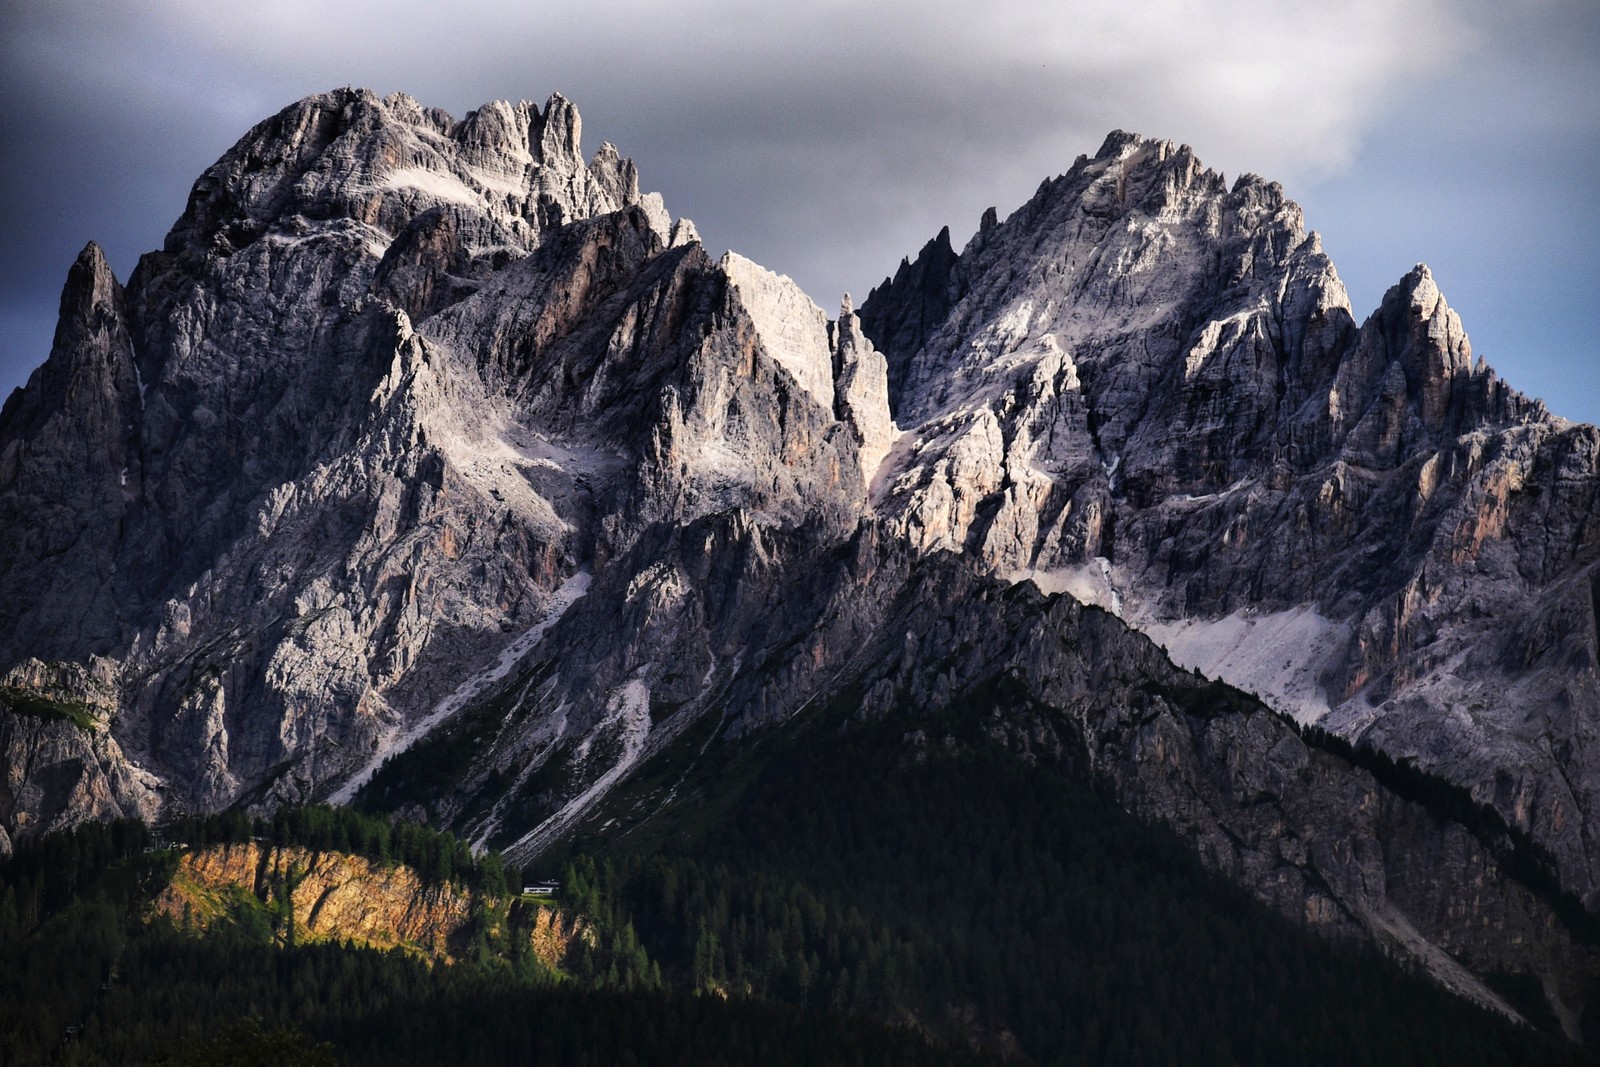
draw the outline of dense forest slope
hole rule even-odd
[[[141,824],[119,823],[49,836],[0,868],[0,1053],[8,1062],[141,1063],[772,1063],[1556,1064],[1586,1062],[1546,1012],[1535,1016],[1544,1034],[1457,999],[1370,952],[1333,946],[1275,916],[1199,864],[1188,848],[1053,770],[1036,775],[985,742],[935,735],[935,751],[882,768],[881,757],[908,750],[887,730],[845,744],[816,732],[794,739],[798,759],[774,762],[746,748],[728,769],[745,787],[667,808],[648,843],[570,856],[557,901],[506,895],[498,857],[475,859],[450,837],[329,809],[282,810],[270,824],[225,817],[167,827],[193,841],[155,840]],[[412,939],[380,952],[367,923],[310,922],[291,897],[332,870],[379,881],[465,920],[448,956]],[[1497,980],[1508,998],[1537,1007],[1538,988],[1507,974]],[[550,916],[575,935],[553,956],[540,936]],[[249,853],[256,867],[222,862]],[[175,893],[195,906],[174,914]],[[797,810],[797,790],[815,798]]]
[[[174,888],[194,889],[182,866],[208,864],[207,851],[148,850],[144,827],[118,824],[45,839],[37,850],[25,850],[0,872],[0,1055],[8,1063],[229,1065],[435,1063],[499,1065],[531,1062],[695,1064],[857,1062],[935,1066],[982,1062],[958,1047],[937,1049],[915,1034],[869,1019],[836,1017],[754,1002],[677,995],[653,972],[627,969],[645,958],[637,942],[595,931],[556,968],[541,950],[539,918],[557,910],[542,904],[476,904],[464,958],[434,961],[416,944],[380,951],[357,936],[304,939],[290,908],[268,885],[251,890],[252,873],[208,884],[228,905],[205,921],[171,915],[165,905]],[[424,894],[461,900],[493,888],[498,870],[458,869],[452,881],[433,862],[460,847],[447,839],[405,830],[394,854],[414,853],[426,871],[310,846],[317,840],[365,843],[376,853],[388,850],[388,826],[311,811],[265,826],[189,823],[186,834],[231,838],[255,828],[325,868],[378,866],[384,877],[421,882]]]

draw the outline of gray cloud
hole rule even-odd
[[[1588,106],[1571,110],[1573,86],[1595,85],[1600,63],[1592,16],[1580,0],[1529,0],[1507,6],[1464,0],[1041,2],[763,5],[716,0],[671,4],[554,2],[532,5],[470,0],[444,12],[423,3],[278,0],[239,6],[172,0],[156,8],[123,0],[24,0],[7,8],[0,87],[7,150],[0,164],[0,389],[19,381],[45,355],[57,288],[74,253],[90,237],[102,242],[124,275],[140,251],[158,245],[196,174],[255,122],[302,95],[348,83],[406,92],[459,114],[490,99],[565,92],[583,111],[587,148],[609,139],[638,161],[645,185],[662,190],[673,213],[694,218],[711,246],[731,247],[795,278],[827,308],[847,289],[859,295],[947,222],[961,239],[991,203],[1007,212],[1116,126],[1191,143],[1210,166],[1280,178],[1324,235],[1362,310],[1410,264],[1442,250],[1441,282],[1480,344],[1486,329],[1499,349],[1574,349],[1567,327],[1592,326],[1597,268],[1592,169],[1600,139]],[[1589,340],[1579,388],[1554,405],[1565,414],[1600,419],[1600,385]],[[1545,332],[1517,326],[1516,301],[1488,298],[1498,285],[1536,301]],[[1486,166],[1479,153],[1533,153]],[[1497,360],[1514,383],[1535,376]],[[1590,250],[1572,252],[1574,229]]]

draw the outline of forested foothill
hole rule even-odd
[[[777,759],[766,743],[703,758],[683,799],[616,836],[581,830],[560,861],[557,908],[582,917],[587,930],[557,968],[544,965],[511,930],[448,963],[334,942],[295,944],[269,909],[245,903],[203,932],[151,913],[147,904],[173,874],[182,851],[249,842],[351,854],[414,868],[425,884],[452,883],[481,901],[514,899],[521,880],[556,868],[510,869],[494,853],[476,856],[452,835],[334,807],[290,808],[258,821],[233,813],[148,829],[137,823],[88,824],[23,849],[0,870],[0,1053],[4,1063],[890,1063],[1475,1065],[1593,1063],[1584,1050],[1559,1038],[1554,1019],[1529,1013],[1543,1029],[1521,1026],[1458,999],[1364,947],[1326,942],[1280,918],[1202,866],[1183,843],[1052,768],[1024,765],[972,733],[935,724],[912,739],[881,723],[849,732],[802,731]],[[1523,975],[1496,983],[1527,1006],[1541,1003]],[[645,776],[619,803],[658,785]]]

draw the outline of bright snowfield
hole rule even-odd
[[[493,686],[505,679],[517,664],[538,644],[550,627],[564,615],[569,608],[588,592],[593,577],[588,570],[580,570],[564,581],[553,593],[539,621],[507,645],[493,664],[466,680],[436,705],[433,711],[401,733],[393,734],[382,740],[369,762],[328,799],[331,804],[347,805],[387,759],[406,750],[463,709]]]

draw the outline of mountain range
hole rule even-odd
[[[1318,239],[1276,182],[1206,170],[1188,147],[1116,131],[1004,220],[991,210],[959,253],[944,230],[855,306],[848,296],[832,319],[791,281],[731,252],[715,259],[609,143],[585,160],[574,105],[489,104],[460,120],[403,96],[347,89],[306,98],[257,126],[198,179],[178,223],[123,285],[91,244],[68,272],[50,356],[0,410],[0,753],[0,852],[91,819],[150,821],[329,801],[430,823],[526,865],[569,854],[578,841],[615,850],[740,802],[740,759],[782,760],[806,737],[872,737],[888,767],[993,745],[1025,773],[1063,774],[1183,840],[1200,859],[1285,916],[1337,939],[1374,944],[1477,1004],[1520,1018],[1489,975],[1528,974],[1574,1039],[1600,994],[1594,911],[1600,896],[1600,429],[1556,418],[1473,358],[1462,323],[1420,265],[1359,322]]]

